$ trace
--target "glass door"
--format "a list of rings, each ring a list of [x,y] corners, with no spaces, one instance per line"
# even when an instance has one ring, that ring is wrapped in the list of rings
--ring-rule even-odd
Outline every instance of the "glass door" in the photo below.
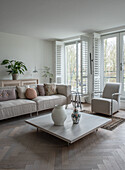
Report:
[[[71,90],[74,91],[80,92],[85,95],[88,94],[88,43],[85,38],[85,40],[72,42],[68,43],[65,44],[65,60],[66,64],[65,71],[66,74],[65,75],[66,83],[71,85]]]
[[[104,73],[103,78],[103,83],[104,85],[109,82],[118,82],[119,80],[119,60],[118,51],[119,53],[118,44],[118,34],[114,34],[112,35],[103,37],[102,42],[103,40],[103,61],[103,65],[102,65]]]
[[[77,71],[76,56],[77,53],[76,52],[77,47],[76,49],[76,44],[75,42],[70,44],[65,45],[65,53],[67,61],[66,60],[67,65],[66,70],[67,68],[67,74],[66,79],[67,79],[66,83],[71,85],[71,89],[72,91],[76,91],[77,83],[76,78],[77,80],[77,74],[76,69]]]
[[[114,34],[102,37],[102,44],[103,52],[102,50],[103,69],[104,73],[103,74],[103,83],[105,86],[105,83],[110,82],[120,82],[121,84],[121,97],[125,98],[125,32],[121,32],[123,33]]]
[[[77,91],[81,92],[81,43],[78,41],[71,43],[65,45],[65,51],[66,59],[67,67],[66,65],[67,72],[66,77],[67,81],[66,82],[71,85],[71,90],[73,91]]]

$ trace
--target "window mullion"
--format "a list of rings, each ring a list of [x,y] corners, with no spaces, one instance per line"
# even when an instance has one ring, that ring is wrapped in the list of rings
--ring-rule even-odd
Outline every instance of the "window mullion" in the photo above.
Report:
[[[78,91],[78,41],[76,41],[76,91]]]

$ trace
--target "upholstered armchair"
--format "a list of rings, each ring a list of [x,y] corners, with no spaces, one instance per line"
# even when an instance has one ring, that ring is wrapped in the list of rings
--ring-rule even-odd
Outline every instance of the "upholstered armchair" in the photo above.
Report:
[[[113,116],[111,115],[113,114],[119,110],[120,94],[120,88],[121,84],[119,83],[107,83],[104,88],[103,92],[102,93],[102,97],[98,98],[93,98],[91,104],[91,108],[92,112],[105,114]]]

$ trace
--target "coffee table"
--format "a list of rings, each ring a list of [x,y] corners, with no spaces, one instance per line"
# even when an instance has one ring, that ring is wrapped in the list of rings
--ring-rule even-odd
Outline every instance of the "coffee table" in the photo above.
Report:
[[[39,116],[35,118],[31,118],[31,119],[24,121],[27,123],[37,128],[37,132],[39,128],[40,129],[45,132],[50,134],[65,141],[69,144],[73,143],[78,140],[91,133],[111,121],[111,119],[106,118],[81,112],[81,118],[79,124],[73,124],[71,117],[71,115],[73,111],[71,110],[66,110],[67,116],[67,118],[65,122],[64,121],[64,126],[55,126],[53,122],[51,117],[51,113],[46,115]]]

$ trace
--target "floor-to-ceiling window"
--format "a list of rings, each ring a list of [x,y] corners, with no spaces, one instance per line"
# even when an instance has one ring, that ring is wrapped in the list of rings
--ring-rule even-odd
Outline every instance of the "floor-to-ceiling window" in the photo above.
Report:
[[[66,78],[65,78],[67,83],[70,84],[71,84],[71,90],[74,91],[78,91],[84,94],[87,94],[88,92],[88,42],[82,41],[74,41],[76,42],[66,43],[65,46],[65,51],[66,67],[66,75],[65,73]]]
[[[117,72],[117,37],[115,36],[111,37],[109,37],[108,39],[108,37],[103,40],[104,50],[104,84],[108,82],[116,82]]]
[[[65,51],[66,61],[67,59],[66,64],[67,62],[66,66],[67,72],[66,77],[68,85],[69,84],[71,84],[72,91],[78,91],[76,90],[80,91],[81,89],[81,63],[80,65],[81,61],[81,43],[79,42],[75,42],[67,44],[65,46]]]
[[[125,33],[116,33],[118,34],[113,34],[105,36],[102,36],[102,60],[103,66],[102,64],[103,70],[103,83],[105,86],[105,83],[110,82],[120,82],[122,85],[122,96],[125,96]]]

